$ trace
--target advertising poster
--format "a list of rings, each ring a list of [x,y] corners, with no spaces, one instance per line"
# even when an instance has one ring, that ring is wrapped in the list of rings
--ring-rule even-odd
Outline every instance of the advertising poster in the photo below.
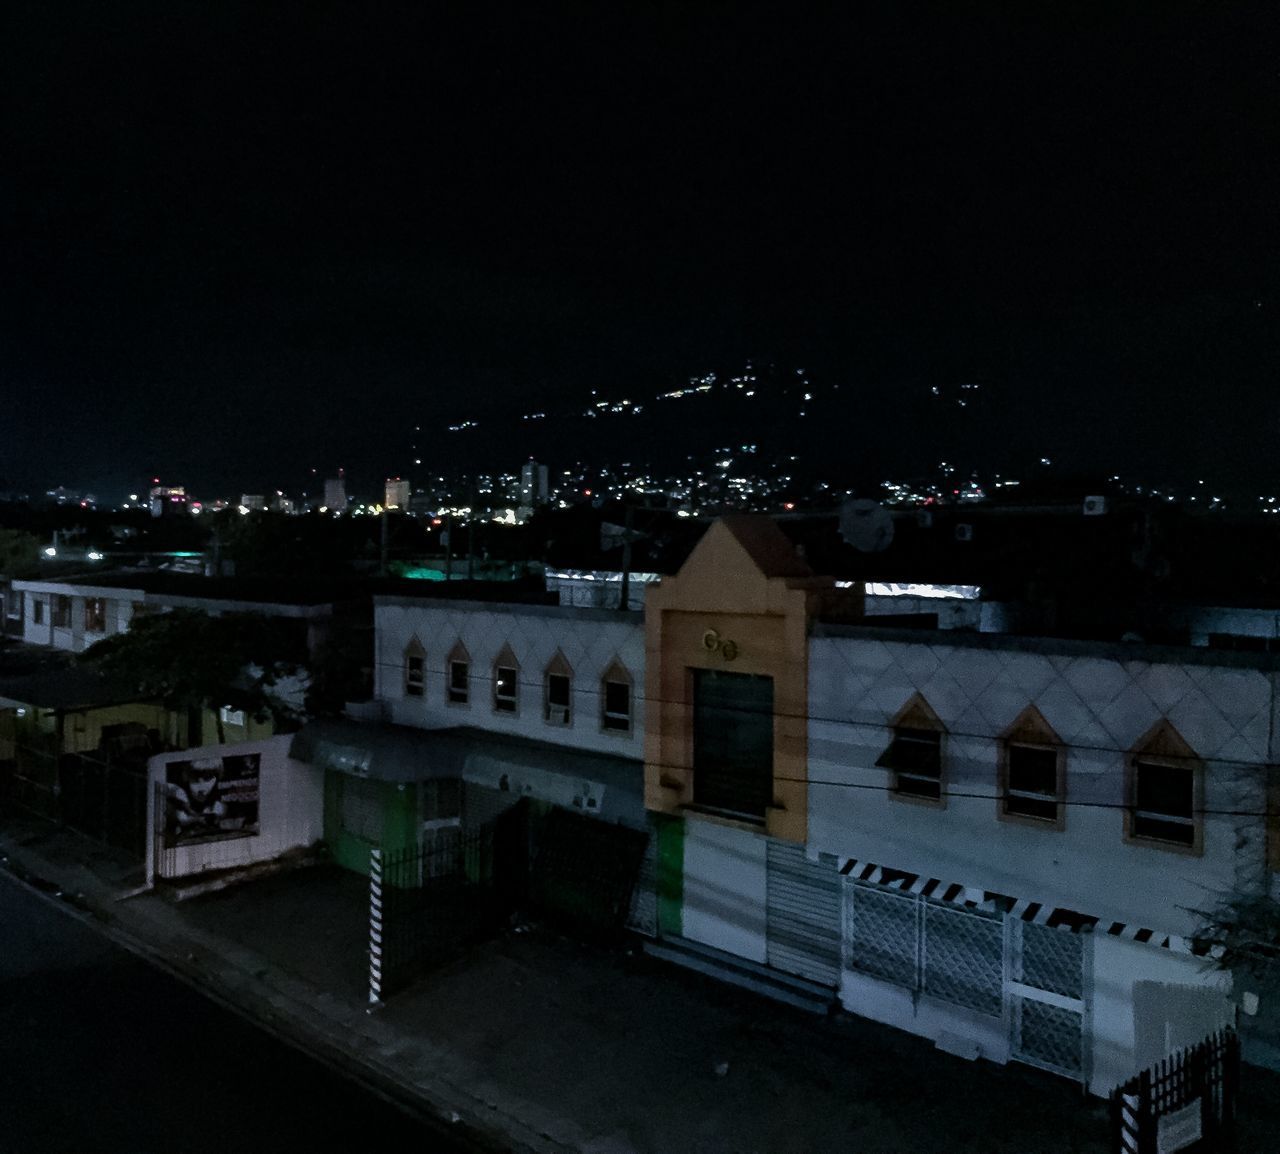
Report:
[[[165,846],[170,847],[255,835],[259,832],[259,753],[241,755],[208,757],[167,763],[166,770]]]

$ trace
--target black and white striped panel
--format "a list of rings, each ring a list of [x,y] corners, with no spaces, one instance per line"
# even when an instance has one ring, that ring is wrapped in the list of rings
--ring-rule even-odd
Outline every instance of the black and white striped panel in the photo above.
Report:
[[[369,956],[369,1002],[377,1006],[382,1000],[383,976],[383,869],[382,851],[376,848],[371,851],[370,862],[370,933]]]
[[[1209,947],[1180,936],[1167,934],[1127,923],[1114,922],[1104,924],[1096,917],[1050,903],[1010,897],[989,891],[897,870],[857,859],[839,858],[839,873],[850,878],[970,908],[999,909],[1024,922],[1075,932],[1104,931],[1109,935],[1186,954],[1202,955],[1210,952]]]

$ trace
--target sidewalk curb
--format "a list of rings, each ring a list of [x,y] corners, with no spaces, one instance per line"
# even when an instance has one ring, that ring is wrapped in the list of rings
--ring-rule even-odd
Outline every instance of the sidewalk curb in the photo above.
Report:
[[[208,958],[237,973],[243,983],[230,983],[215,969],[202,964],[200,944],[195,940],[170,942],[168,951],[127,925],[113,906],[122,897],[137,896],[135,890],[113,896],[107,906],[51,879],[58,869],[33,867],[33,860],[51,865],[0,833],[0,870],[37,897],[278,1040],[355,1083],[411,1117],[435,1135],[474,1154],[566,1154],[573,1149],[543,1133],[533,1134],[513,1116],[485,1123],[474,1115],[497,1110],[457,1089],[424,1087],[403,1077],[378,1058],[356,1052],[330,1029],[316,1027],[314,1011],[277,986],[269,987],[269,993],[258,993],[263,980],[215,952]]]

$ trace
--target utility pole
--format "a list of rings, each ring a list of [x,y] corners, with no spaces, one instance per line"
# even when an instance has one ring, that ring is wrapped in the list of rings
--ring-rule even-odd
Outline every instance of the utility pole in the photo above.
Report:
[[[625,506],[623,556],[618,609],[625,610],[629,608],[629,589],[632,560],[632,532],[634,516],[633,505],[629,502]]]
[[[380,552],[379,576],[387,577],[388,571],[389,545],[389,529],[390,511],[384,507],[381,515]]]

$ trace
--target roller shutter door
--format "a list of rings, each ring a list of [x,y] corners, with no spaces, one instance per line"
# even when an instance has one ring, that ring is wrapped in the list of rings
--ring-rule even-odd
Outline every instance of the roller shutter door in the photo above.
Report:
[[[826,986],[838,986],[841,951],[841,922],[840,911],[841,879],[833,863],[807,859],[803,847],[771,840],[768,846],[767,867],[767,959],[769,965]]]

